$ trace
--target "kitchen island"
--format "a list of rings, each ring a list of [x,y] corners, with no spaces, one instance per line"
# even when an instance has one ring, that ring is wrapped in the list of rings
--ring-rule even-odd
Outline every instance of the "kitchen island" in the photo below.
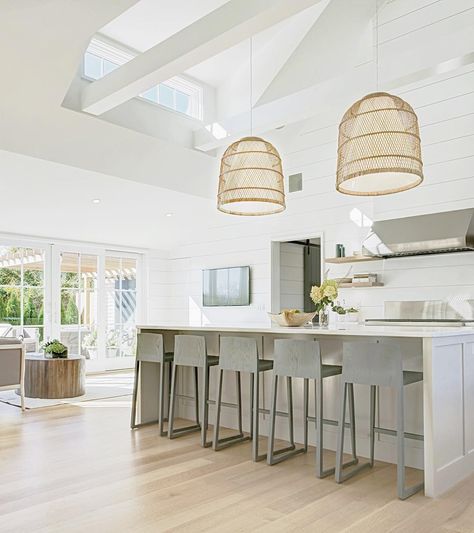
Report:
[[[225,335],[251,336],[257,339],[260,357],[272,358],[274,340],[278,338],[311,338],[320,341],[322,356],[325,362],[341,362],[342,342],[357,339],[370,339],[382,342],[399,342],[407,369],[422,369],[424,374],[423,386],[406,397],[407,431],[424,434],[424,442],[415,441],[410,445],[407,439],[407,464],[424,469],[425,495],[432,497],[439,496],[467,476],[474,473],[474,329],[466,327],[408,327],[362,326],[353,324],[326,329],[316,327],[290,328],[251,325],[234,327],[211,325],[139,325],[138,333],[150,332],[164,334],[166,350],[173,350],[174,334],[200,334],[206,336],[209,354],[218,354],[219,338]],[[143,424],[157,419],[158,369],[151,363],[145,363],[140,377],[139,412]],[[357,436],[360,455],[367,455],[368,432],[367,417],[369,403],[366,391],[356,388]],[[379,425],[394,428],[394,403],[389,389],[381,391],[379,398]],[[395,450],[392,437],[381,435],[376,445],[377,459],[395,462]],[[334,378],[334,384],[325,390],[325,409],[336,418],[339,395],[338,378]],[[300,420],[300,426],[296,428],[296,439],[301,438],[302,419],[301,401],[297,398],[295,404],[296,420]],[[328,448],[335,449],[335,428],[329,428],[325,443]],[[180,404],[179,415],[192,417],[189,400]],[[192,390],[191,382],[181,384],[181,392],[187,394]],[[226,426],[233,427],[235,413],[228,413]],[[230,381],[224,392],[232,395],[234,391]],[[265,386],[260,404],[265,405]],[[285,432],[283,427],[279,436],[284,438]],[[262,433],[267,427],[262,422]],[[211,399],[214,387],[211,381]]]

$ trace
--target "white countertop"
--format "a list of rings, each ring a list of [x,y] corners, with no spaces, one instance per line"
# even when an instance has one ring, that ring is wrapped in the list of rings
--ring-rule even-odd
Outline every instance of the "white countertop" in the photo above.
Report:
[[[474,335],[474,328],[468,327],[455,327],[379,326],[351,324],[332,326],[328,328],[310,327],[280,327],[267,324],[242,324],[235,326],[209,324],[209,325],[174,324],[141,324],[137,326],[138,330],[191,331],[238,333],[285,334],[302,334],[324,336],[354,336],[424,338],[449,337]]]

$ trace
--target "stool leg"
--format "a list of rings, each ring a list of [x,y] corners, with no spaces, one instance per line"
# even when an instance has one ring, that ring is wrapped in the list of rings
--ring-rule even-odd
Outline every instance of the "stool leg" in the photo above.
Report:
[[[348,387],[349,411],[350,422],[351,432],[351,444],[352,456],[355,461],[357,457],[356,448],[356,443],[355,420],[355,413],[354,390],[354,384],[349,382]]]
[[[130,426],[133,430],[136,426],[136,411],[138,384],[138,380],[140,363],[137,359],[135,366],[134,383],[133,390],[132,402],[131,421]]]
[[[370,465],[373,466],[374,464],[375,438],[375,421],[376,399],[376,386],[372,385],[370,389]]]
[[[201,447],[209,447],[211,443],[207,442],[208,419],[209,415],[209,387],[210,367],[206,364],[203,370],[203,385],[202,402],[201,400],[202,408],[202,412],[201,419],[202,417],[201,436]]]
[[[288,410],[289,432],[289,437],[290,447],[295,448],[294,435],[294,426],[293,405],[292,382],[292,378],[287,376],[287,392]]]
[[[273,374],[272,383],[271,408],[270,406],[270,427],[269,434],[268,443],[267,464],[271,465],[273,464],[274,440],[275,431],[276,411],[277,398],[278,380],[278,375]]]
[[[237,396],[238,420],[239,434],[243,436],[242,417],[242,403],[241,382],[241,374],[238,370],[236,373],[236,380]]]
[[[346,401],[347,391],[347,384],[343,380],[342,384],[341,397],[341,402],[339,420],[338,426],[337,445],[336,456],[335,477],[336,483],[341,483],[343,480],[342,472],[343,458],[344,438],[345,422]]]
[[[164,436],[168,433],[164,430],[165,412],[165,363],[162,361],[160,364],[160,388],[159,411],[159,426],[160,436]]]
[[[172,438],[173,431],[174,427],[174,421],[175,403],[176,393],[177,365],[173,363],[170,391],[170,400],[168,422],[168,438]],[[160,370],[160,374],[164,374],[163,365]],[[159,393],[161,394],[164,392],[162,391]]]
[[[219,368],[218,371],[218,382],[216,400],[216,409],[214,429],[213,442],[213,449],[216,451],[218,448],[219,432],[220,420],[221,404],[222,392],[223,370]]]
[[[403,385],[401,385],[398,390],[397,399],[397,468],[397,483],[398,495],[400,499],[404,499],[406,497],[404,493],[405,483],[405,465],[404,442],[404,396]]]
[[[323,398],[322,379],[320,378],[315,380],[315,394],[316,436],[316,474],[318,478],[323,478],[330,474],[333,470],[329,469],[326,473],[323,468]]]
[[[253,428],[254,406],[254,377],[251,373],[249,374],[250,380],[250,440],[254,439],[253,438]]]
[[[195,412],[196,424],[198,425],[200,424],[199,417],[200,404],[199,403],[199,391],[198,393],[199,388],[198,384],[199,380],[198,373],[198,367],[194,367],[194,379],[195,401]]]
[[[260,371],[256,370],[253,375],[253,415],[253,429],[252,452],[252,460],[256,462],[259,460],[258,450],[259,438],[259,388],[260,384],[259,379],[259,372]]]
[[[304,413],[304,452],[306,453],[308,449],[308,433],[309,399],[309,379],[305,378],[304,381],[304,407],[303,405]]]

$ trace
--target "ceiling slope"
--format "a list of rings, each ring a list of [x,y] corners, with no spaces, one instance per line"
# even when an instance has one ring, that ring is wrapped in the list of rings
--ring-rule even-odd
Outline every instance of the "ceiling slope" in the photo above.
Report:
[[[117,69],[84,88],[82,110],[90,113],[99,115],[117,106],[156,85],[172,77],[265,29],[317,3],[320,0],[256,0],[231,0],[223,5]]]
[[[22,2],[1,2],[0,7],[0,48],[2,52],[2,69],[9,74],[3,77],[0,86],[0,114],[2,121],[0,132],[0,149],[19,153],[113,176],[205,197],[213,196],[218,164],[209,156],[100,120],[95,117],[63,108],[61,104],[81,61],[91,37],[106,23],[134,4],[136,0],[80,0],[49,0],[45,3],[34,0],[22,0]],[[39,21],[47,21],[47,28]]]

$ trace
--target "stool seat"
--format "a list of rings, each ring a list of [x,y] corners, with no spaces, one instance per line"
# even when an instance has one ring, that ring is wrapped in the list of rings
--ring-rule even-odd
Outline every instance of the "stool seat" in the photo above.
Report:
[[[258,369],[259,371],[263,371],[272,370],[273,368],[273,360],[258,359]]]
[[[324,378],[339,375],[342,373],[342,366],[338,365],[329,365],[323,364],[322,366],[321,373],[321,377]]]
[[[317,340],[287,339],[275,339],[274,344],[274,358],[272,388],[272,401],[270,411],[270,425],[267,461],[268,465],[274,465],[301,453],[306,453],[308,449],[308,429],[310,420],[314,420],[316,432],[316,474],[320,479],[334,473],[334,468],[325,468],[323,457],[323,423],[334,422],[323,418],[323,401],[324,397],[323,386],[324,379],[342,374],[342,366],[322,363],[320,344]],[[275,423],[277,411],[278,380],[286,378],[289,428],[289,446],[275,450]],[[302,379],[304,396],[303,403],[304,443],[302,447],[296,447],[294,436],[293,402],[292,379]],[[309,389],[310,381],[313,381],[315,402],[315,417],[309,417]],[[353,419],[351,417],[351,424],[352,434],[355,440]],[[355,453],[353,459],[345,465],[355,464]],[[353,399],[351,395],[351,405]]]
[[[216,401],[216,409],[214,429],[213,446],[214,451],[221,450],[229,446],[252,440],[252,461],[259,461],[265,458],[267,454],[259,454],[259,399],[261,372],[273,369],[273,360],[259,359],[258,352],[257,339],[248,337],[221,336],[220,341],[220,350],[218,379]],[[238,421],[238,433],[225,438],[219,438],[221,407],[226,405],[222,402],[223,371],[230,371],[235,372],[236,378]],[[251,386],[250,397],[250,436],[244,435],[242,425],[241,372],[249,373]]]
[[[211,443],[207,441],[208,420],[209,408],[209,389],[210,367],[215,366],[219,364],[219,357],[207,354],[206,337],[201,335],[175,335],[175,344],[172,375],[171,380],[171,388],[168,430],[168,438],[173,439],[199,430],[201,434],[201,447],[208,447]],[[183,427],[175,428],[174,423],[174,419],[177,389],[177,367],[192,367],[194,371],[195,407],[195,424]],[[198,394],[199,384],[199,369],[202,369],[202,394],[200,399]]]
[[[421,381],[423,381],[423,374],[422,372],[412,371],[403,371],[403,385],[407,385]]]
[[[397,487],[398,497],[403,500],[414,494],[423,488],[423,483],[416,484],[409,487],[406,486],[404,438],[420,438],[422,436],[405,433],[404,402],[404,387],[416,383],[423,381],[423,373],[418,371],[411,371],[403,370],[403,356],[399,345],[393,342],[345,342],[343,346],[343,362],[341,400],[336,458],[336,482],[340,483],[352,477],[361,470],[374,465],[375,432],[383,430],[395,435],[397,440]],[[344,430],[347,391],[353,389],[354,384],[370,386],[369,438],[370,448],[370,457],[369,461],[347,472],[343,470]],[[377,387],[388,387],[395,391],[396,395],[397,415],[396,431],[376,427],[376,401]]]
[[[142,370],[142,365],[159,364],[159,380],[160,384],[158,398],[158,423],[160,436],[164,436],[166,433],[162,424],[168,420],[165,415],[165,389],[169,389],[169,385],[164,367],[167,365],[170,371],[174,356],[174,352],[165,352],[163,335],[155,333],[140,333],[137,337],[137,344],[132,402],[131,419],[131,429],[139,428],[144,423],[137,423],[136,416],[137,410],[138,384]]]

